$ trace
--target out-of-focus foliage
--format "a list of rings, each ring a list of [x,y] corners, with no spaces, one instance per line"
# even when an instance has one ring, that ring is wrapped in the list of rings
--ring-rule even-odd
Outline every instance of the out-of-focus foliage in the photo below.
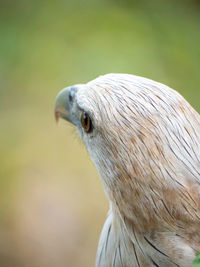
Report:
[[[193,265],[191,266],[196,267],[200,267],[200,254],[199,252],[193,262]]]
[[[0,266],[17,267],[93,266],[99,235],[108,207],[99,178],[83,146],[70,126],[62,121],[60,127],[56,127],[53,114],[54,99],[58,91],[63,87],[76,83],[86,82],[102,74],[112,72],[130,73],[148,77],[167,84],[182,93],[196,109],[200,111],[199,101],[200,97],[200,44],[200,12],[199,1],[179,0],[180,1],[118,0],[101,1],[93,0],[39,0],[6,0],[0,2],[0,113],[1,125],[0,138],[1,142],[0,165]]]

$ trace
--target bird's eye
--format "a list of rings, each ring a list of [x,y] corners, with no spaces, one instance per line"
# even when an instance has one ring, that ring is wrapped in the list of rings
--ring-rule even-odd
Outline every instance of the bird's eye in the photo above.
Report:
[[[85,131],[86,132],[88,133],[92,131],[93,129],[92,121],[91,120],[89,115],[85,112],[84,111],[81,115],[81,124],[83,128]]]

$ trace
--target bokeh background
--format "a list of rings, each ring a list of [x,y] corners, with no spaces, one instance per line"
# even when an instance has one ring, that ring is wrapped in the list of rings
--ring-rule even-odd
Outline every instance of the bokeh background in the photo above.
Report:
[[[108,208],[108,203],[105,197],[100,180],[83,145],[72,126],[63,121],[57,127],[54,120],[54,99],[60,89],[75,83],[84,83],[102,74],[113,72],[130,73],[150,78],[167,84],[181,92],[195,108],[200,111],[200,2],[192,0],[150,0],[109,0],[105,1],[89,0],[4,0],[0,4],[0,267],[54,267],[79,266],[83,267],[94,266],[97,245],[100,233]]]

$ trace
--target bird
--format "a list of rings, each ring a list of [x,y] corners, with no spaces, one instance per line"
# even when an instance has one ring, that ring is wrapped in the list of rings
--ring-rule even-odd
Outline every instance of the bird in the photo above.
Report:
[[[84,143],[101,178],[104,190],[109,202],[109,212],[101,233],[97,251],[95,267],[171,267],[175,266],[184,267],[191,266],[196,254],[200,251],[200,115],[178,92],[163,84],[146,78],[129,74],[114,74],[110,73],[99,77],[85,84],[78,84],[65,88],[58,93],[55,102],[55,116],[57,121],[61,118],[75,125],[78,133]]]

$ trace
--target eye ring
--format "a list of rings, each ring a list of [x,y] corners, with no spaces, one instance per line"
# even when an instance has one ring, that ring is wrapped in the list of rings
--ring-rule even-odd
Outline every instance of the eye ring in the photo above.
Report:
[[[90,117],[86,112],[82,112],[81,117],[81,124],[86,133],[90,133],[93,129],[93,127],[92,122]]]

